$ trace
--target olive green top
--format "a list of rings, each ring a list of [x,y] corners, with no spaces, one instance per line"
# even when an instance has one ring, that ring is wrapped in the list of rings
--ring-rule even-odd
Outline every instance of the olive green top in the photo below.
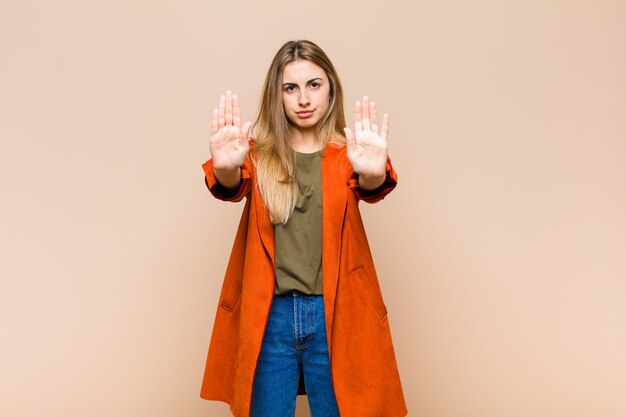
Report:
[[[275,225],[275,273],[276,279],[275,294],[284,294],[294,289],[307,294],[322,295],[322,204],[321,181],[321,151],[313,153],[302,153],[296,152],[295,168],[299,189],[299,195],[292,215],[286,224]]]

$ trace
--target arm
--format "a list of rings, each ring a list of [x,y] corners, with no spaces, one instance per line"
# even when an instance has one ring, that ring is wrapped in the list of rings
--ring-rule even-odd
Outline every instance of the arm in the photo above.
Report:
[[[212,116],[210,145],[211,159],[203,164],[203,169],[205,173],[205,182],[211,193],[217,198],[228,201],[239,201],[250,191],[250,175],[252,166],[248,156],[249,146],[248,133],[251,125],[250,121],[240,128],[240,106],[238,98],[227,91],[225,95],[220,96],[219,107],[214,109]]]
[[[394,169],[389,158],[387,159],[384,178],[381,184],[377,187],[373,189],[367,189],[362,186],[362,178],[351,169],[348,185],[359,199],[368,203],[375,203],[383,199],[396,187],[398,179],[397,174]]]
[[[348,186],[352,188],[358,198],[369,203],[377,202],[386,196],[397,185],[397,176],[391,164],[387,151],[388,115],[383,115],[382,127],[379,135],[376,107],[374,102],[368,102],[368,97],[363,97],[363,102],[357,101],[354,111],[355,128],[354,133],[348,128],[345,129],[348,158],[352,167],[349,177]]]
[[[238,183],[233,187],[227,187],[223,185],[216,175],[213,164],[213,160],[211,158],[202,165],[205,175],[205,184],[213,196],[221,200],[235,202],[241,201],[244,197],[248,195],[251,189],[252,180],[251,179],[252,165],[247,157],[242,167],[237,169]]]

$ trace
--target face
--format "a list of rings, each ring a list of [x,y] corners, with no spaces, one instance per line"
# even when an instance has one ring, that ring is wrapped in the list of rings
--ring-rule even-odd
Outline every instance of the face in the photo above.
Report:
[[[291,62],[284,67],[282,78],[282,96],[283,108],[288,119],[294,127],[302,131],[314,129],[327,111],[330,103],[330,82],[324,70],[312,61],[300,60]]]

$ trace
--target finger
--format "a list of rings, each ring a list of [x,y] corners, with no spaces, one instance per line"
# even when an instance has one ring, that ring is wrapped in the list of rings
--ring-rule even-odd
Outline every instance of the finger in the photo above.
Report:
[[[357,101],[355,105],[354,113],[355,127],[355,133],[362,131],[363,127],[362,121],[361,102]]]
[[[387,141],[388,131],[388,115],[386,112],[383,117],[382,127],[381,136],[385,141]]]
[[[378,129],[377,112],[376,107],[374,102],[370,102],[370,108],[369,106],[371,128],[374,133],[378,134]]]
[[[218,109],[216,108],[214,108],[212,113],[211,124],[211,135],[215,135],[217,133],[218,129]]]
[[[350,129],[346,127],[344,130],[346,138],[346,142],[347,150],[348,153],[352,153],[354,151],[355,147],[355,138],[353,133]]]
[[[233,98],[233,125],[239,127],[240,125],[240,104],[239,99],[237,95],[233,95],[232,100]]]
[[[252,123],[253,122],[246,122],[242,127],[240,135],[240,139],[247,142],[248,140],[248,136]]]
[[[369,112],[369,106],[368,97],[364,95],[362,105],[362,112],[363,130],[370,130],[371,128]]]
[[[232,125],[233,123],[233,109],[232,94],[230,90],[227,90],[226,94],[225,105],[225,121],[226,125]]]
[[[226,96],[222,95],[220,96],[219,107],[218,128],[220,128],[224,127],[225,123],[225,114],[224,116],[225,109],[225,97]]]

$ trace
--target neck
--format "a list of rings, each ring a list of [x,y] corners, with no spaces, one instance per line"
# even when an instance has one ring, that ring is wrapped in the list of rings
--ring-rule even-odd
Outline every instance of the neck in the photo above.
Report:
[[[322,147],[321,143],[317,137],[314,130],[306,130],[308,131],[296,130],[292,131],[292,139],[291,144],[294,151],[304,153],[311,153],[319,151]]]

